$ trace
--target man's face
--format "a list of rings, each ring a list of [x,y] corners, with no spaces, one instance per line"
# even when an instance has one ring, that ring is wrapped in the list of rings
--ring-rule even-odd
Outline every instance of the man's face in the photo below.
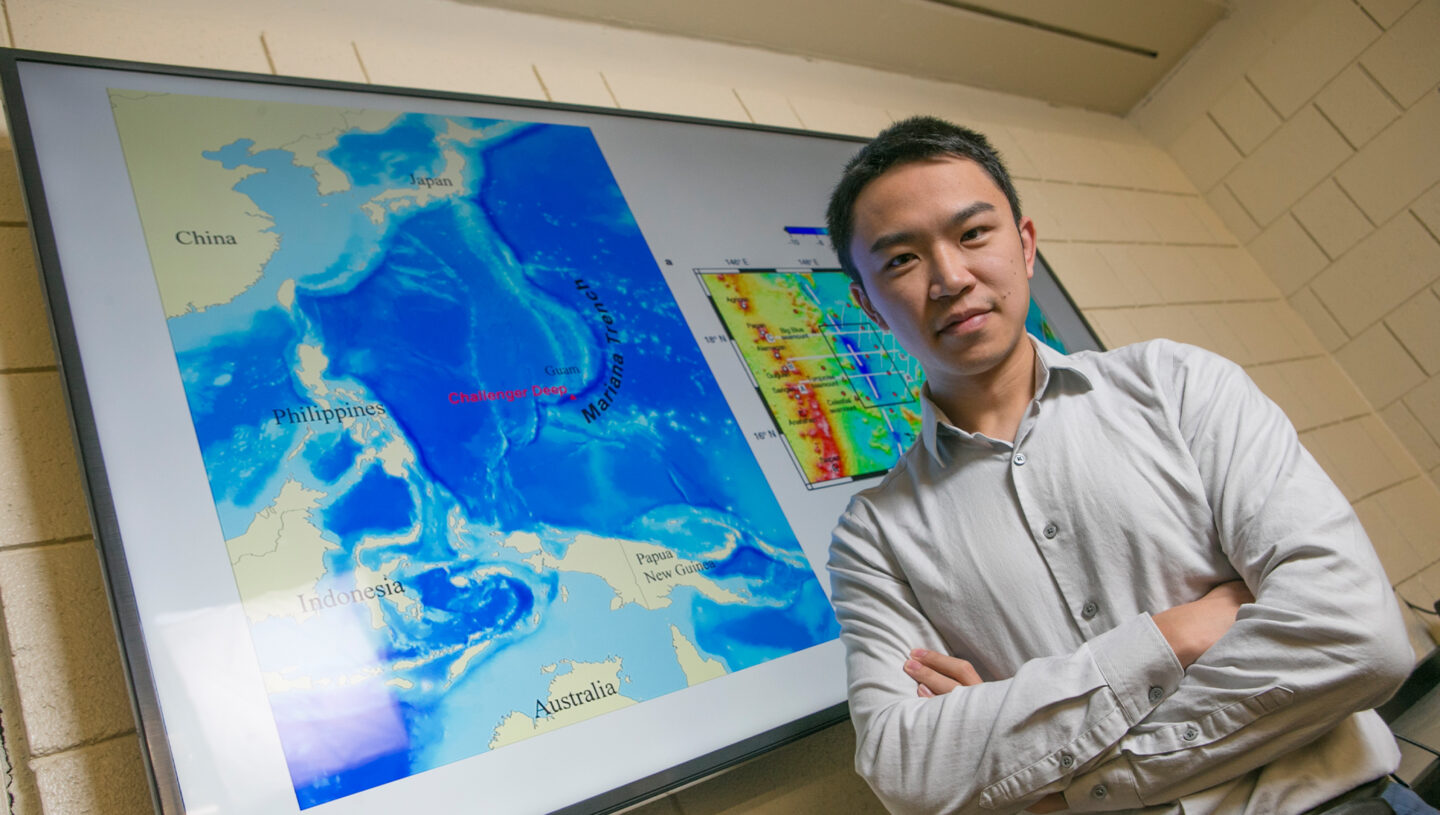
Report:
[[[851,253],[865,287],[851,286],[856,299],[877,324],[890,331],[903,348],[920,362],[936,394],[980,379],[1019,352],[1024,331],[1035,250],[1035,226],[1025,217],[1017,227],[1005,194],[977,163],[963,158],[943,157],[897,165],[866,186],[855,201]]]

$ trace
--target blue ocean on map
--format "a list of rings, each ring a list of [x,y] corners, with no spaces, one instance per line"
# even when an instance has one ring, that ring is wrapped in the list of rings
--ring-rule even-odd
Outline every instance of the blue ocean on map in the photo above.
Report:
[[[254,555],[295,580],[261,598],[242,595],[298,804],[305,809],[494,749],[587,715],[585,705],[639,703],[832,640],[839,632],[824,594],[710,373],[590,130],[582,127],[401,114],[382,129],[344,132],[321,155],[348,183],[321,191],[315,171],[286,149],[262,149],[244,135],[203,149],[203,160],[250,171],[234,188],[271,219],[280,243],[257,279],[228,301],[170,318],[169,326],[222,529],[228,542],[278,527],[276,543]],[[574,711],[562,712],[557,690],[568,680],[595,693],[573,692]]]

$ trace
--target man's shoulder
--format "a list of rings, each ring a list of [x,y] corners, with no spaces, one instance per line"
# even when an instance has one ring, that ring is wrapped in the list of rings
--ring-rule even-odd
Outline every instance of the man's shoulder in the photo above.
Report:
[[[1094,384],[1104,383],[1121,386],[1125,390],[1151,391],[1158,389],[1185,391],[1184,381],[1197,376],[1209,380],[1240,368],[1233,361],[1204,348],[1163,338],[1139,342],[1104,351],[1077,351],[1065,357],[1065,363],[1084,375]]]

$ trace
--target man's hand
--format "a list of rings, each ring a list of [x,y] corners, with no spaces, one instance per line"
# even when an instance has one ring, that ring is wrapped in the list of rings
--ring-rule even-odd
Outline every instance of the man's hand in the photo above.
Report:
[[[1184,668],[1188,667],[1226,633],[1234,623],[1240,606],[1254,601],[1254,597],[1241,580],[1219,584],[1198,600],[1156,613],[1152,618]]]
[[[982,681],[969,661],[922,649],[914,649],[904,666],[905,672],[917,682],[917,696],[930,697],[947,693],[956,687],[979,685]]]

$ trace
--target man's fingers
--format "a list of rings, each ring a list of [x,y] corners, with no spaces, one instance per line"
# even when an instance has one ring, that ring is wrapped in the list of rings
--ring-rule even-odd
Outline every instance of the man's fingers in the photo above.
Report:
[[[904,671],[924,689],[930,691],[931,695],[942,695],[960,686],[960,683],[928,667],[914,659],[909,659],[904,666]],[[924,692],[917,689],[919,695],[924,696]]]
[[[911,652],[911,657],[933,670],[965,686],[971,686],[981,684],[982,680],[974,669],[971,663],[966,660],[923,649],[917,649]]]
[[[968,661],[923,649],[917,649],[911,652],[911,659],[907,660],[905,668],[908,675],[932,694],[944,694],[960,686],[971,686],[981,684],[981,678]]]

